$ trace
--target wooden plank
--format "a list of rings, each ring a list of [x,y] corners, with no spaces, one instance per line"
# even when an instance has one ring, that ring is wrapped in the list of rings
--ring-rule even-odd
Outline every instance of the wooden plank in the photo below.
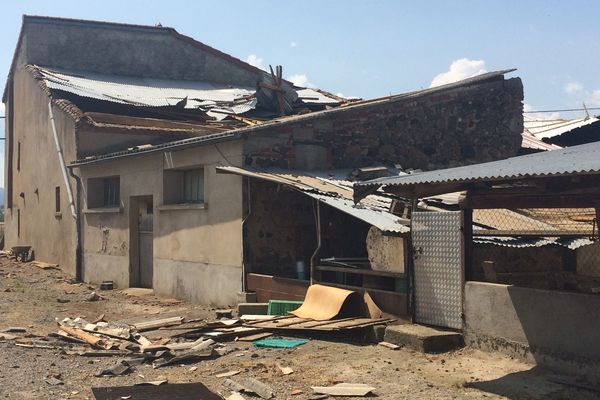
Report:
[[[178,325],[182,324],[184,318],[180,316],[175,317],[165,318],[139,322],[131,325],[140,332],[157,329],[163,327],[169,326]]]
[[[297,325],[296,326],[300,328],[311,328],[318,327],[326,325],[333,324],[340,322],[352,320],[356,319],[356,317],[351,317],[347,318],[339,319],[335,320],[321,321],[310,320],[304,323],[301,323]]]
[[[281,328],[300,323],[304,322],[308,322],[309,320],[302,318],[296,317],[286,319],[284,322],[268,320],[269,321],[263,321],[254,325],[254,326],[263,328],[267,329],[272,328]]]
[[[261,339],[272,336],[274,334],[270,332],[262,332],[264,333],[260,333],[244,337],[238,338],[238,341],[248,342],[252,342],[252,341]]]

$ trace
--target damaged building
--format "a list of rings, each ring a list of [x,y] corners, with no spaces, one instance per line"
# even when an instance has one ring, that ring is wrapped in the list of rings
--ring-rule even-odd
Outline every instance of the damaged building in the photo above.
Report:
[[[119,287],[135,286],[152,287],[156,293],[219,306],[236,303],[239,293],[255,292],[260,300],[302,298],[310,282],[367,291],[385,311],[405,315],[407,306],[406,253],[409,225],[405,203],[386,193],[372,193],[360,205],[353,202],[353,181],[403,173],[410,168],[428,170],[490,161],[516,155],[521,145],[523,88],[519,78],[504,78],[511,70],[492,72],[452,84],[370,100],[348,101],[322,90],[298,87],[283,79],[281,67],[265,72],[168,28],[25,16],[3,99],[6,106],[6,247],[30,246],[38,259],[60,264],[63,269],[88,282],[112,281]]]

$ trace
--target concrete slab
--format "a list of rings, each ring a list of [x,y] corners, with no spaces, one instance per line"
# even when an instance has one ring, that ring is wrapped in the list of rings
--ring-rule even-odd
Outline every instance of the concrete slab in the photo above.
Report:
[[[462,334],[457,332],[438,329],[421,325],[413,324],[405,324],[399,325],[387,326],[384,337],[384,341],[401,346],[405,346],[424,353],[437,353],[446,352],[463,346],[463,338]]]

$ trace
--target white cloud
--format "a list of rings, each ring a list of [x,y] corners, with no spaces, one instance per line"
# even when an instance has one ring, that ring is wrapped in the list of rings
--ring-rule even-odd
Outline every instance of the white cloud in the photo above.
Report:
[[[451,83],[487,72],[484,60],[472,60],[465,58],[453,60],[448,71],[438,74],[432,81],[430,87]]]
[[[290,76],[286,79],[288,80],[294,84],[294,85],[302,87],[306,87],[311,84],[309,84],[307,76],[304,74],[295,74]]]
[[[265,70],[265,66],[263,64],[263,59],[258,56],[255,54],[251,54],[246,58],[246,62],[251,65],[261,69]]]
[[[564,87],[564,91],[568,94],[573,94],[581,92],[583,88],[582,84],[578,82],[568,82]]]
[[[290,47],[297,47],[297,42],[293,41],[290,43]]]
[[[592,107],[600,107],[600,89],[595,89],[597,90],[592,91],[585,102],[587,106]]]

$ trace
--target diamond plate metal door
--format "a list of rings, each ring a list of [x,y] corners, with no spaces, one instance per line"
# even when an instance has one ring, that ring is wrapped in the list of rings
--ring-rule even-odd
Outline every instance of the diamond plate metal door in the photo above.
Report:
[[[414,212],[412,218],[412,237],[414,249],[414,280],[415,302],[415,322],[456,329],[462,329],[462,303],[463,277],[462,214],[459,210],[454,212]]]

